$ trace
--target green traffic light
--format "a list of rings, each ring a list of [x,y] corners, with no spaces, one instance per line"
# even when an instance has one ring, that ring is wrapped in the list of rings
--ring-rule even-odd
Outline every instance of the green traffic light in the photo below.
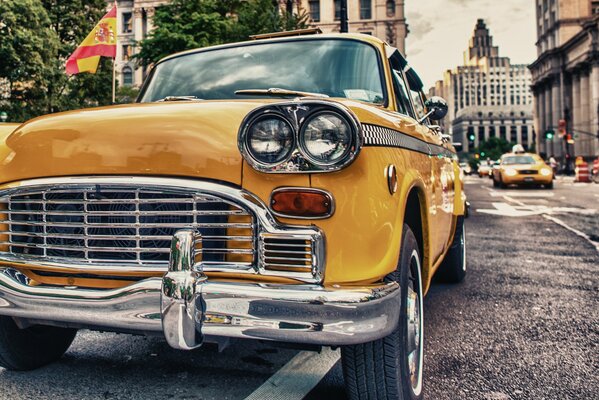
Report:
[[[474,135],[470,135],[469,138],[472,142],[473,141],[475,140],[475,136]]]

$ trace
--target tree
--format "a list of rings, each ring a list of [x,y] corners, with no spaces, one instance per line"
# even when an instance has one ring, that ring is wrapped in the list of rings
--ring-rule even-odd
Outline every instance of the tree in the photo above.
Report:
[[[59,45],[57,35],[49,27],[50,20],[47,13],[39,0],[13,0],[0,2],[0,85],[5,85],[8,98],[2,102],[1,108],[7,112],[11,121],[21,121],[43,113],[45,96],[44,89],[46,82],[46,66],[51,63]]]
[[[302,12],[298,15],[279,12],[272,0],[174,0],[169,3],[156,9],[154,17],[155,28],[146,39],[139,42],[140,50],[136,57],[142,65],[149,65],[168,55],[185,50],[232,42],[247,40],[250,35],[285,30],[305,28],[308,17],[306,13]]]
[[[96,74],[79,74],[68,78],[65,72],[65,64],[68,57],[93,28],[106,12],[106,0],[12,0],[0,2],[0,63],[0,81],[3,77],[9,88],[10,95],[2,107],[7,109],[10,119],[14,121],[22,121],[44,114],[89,106],[111,104],[112,64],[110,59],[103,58]]]
[[[83,73],[75,75],[69,78],[65,72],[65,64],[67,59],[106,13],[106,0],[71,0],[67,1],[55,0],[41,0],[49,16],[51,29],[57,34],[59,41],[59,45],[51,63],[47,66],[46,109],[47,113],[98,105],[107,105],[111,103],[112,83],[112,59],[102,58],[96,74]]]

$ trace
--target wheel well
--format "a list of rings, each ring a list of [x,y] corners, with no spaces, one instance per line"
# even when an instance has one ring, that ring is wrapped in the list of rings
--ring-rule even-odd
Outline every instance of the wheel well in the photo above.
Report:
[[[423,262],[425,257],[424,248],[423,226],[422,219],[422,211],[420,205],[419,196],[417,190],[412,190],[408,197],[404,217],[404,223],[408,225],[414,234],[418,243],[419,251],[423,260],[420,261]]]

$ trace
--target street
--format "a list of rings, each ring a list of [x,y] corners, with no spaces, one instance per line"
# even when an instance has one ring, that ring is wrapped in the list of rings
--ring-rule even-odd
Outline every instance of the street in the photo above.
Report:
[[[571,180],[557,179],[554,189],[494,189],[489,178],[466,177],[465,186],[471,205],[470,218],[466,221],[468,274],[464,283],[453,286],[434,283],[425,300],[425,399],[591,399],[599,393],[598,370],[599,282],[599,184],[574,184]],[[181,352],[170,349],[162,339],[82,331],[70,349],[58,363],[27,373],[0,371],[0,399],[144,399],[148,398],[203,399],[282,398],[344,399],[343,378],[337,352],[325,351],[320,354],[275,347],[268,343],[234,342],[220,354],[216,347],[208,346],[192,352]]]

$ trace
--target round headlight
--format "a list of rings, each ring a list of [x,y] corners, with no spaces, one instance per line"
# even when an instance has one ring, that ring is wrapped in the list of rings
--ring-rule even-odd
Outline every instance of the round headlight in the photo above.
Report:
[[[346,119],[335,113],[328,112],[324,112],[311,117],[311,118],[305,122],[299,136],[299,144],[300,148],[306,157],[316,164],[323,164],[327,165],[334,164],[344,159],[351,150],[352,142],[352,129]]]
[[[541,175],[546,176],[548,176],[552,174],[552,170],[548,168],[542,168],[540,171]]]
[[[249,153],[257,162],[271,165],[280,163],[284,161],[289,157],[293,150],[294,138],[293,130],[289,123],[280,117],[272,116],[266,116],[253,122],[248,129],[246,139],[247,149]]]

